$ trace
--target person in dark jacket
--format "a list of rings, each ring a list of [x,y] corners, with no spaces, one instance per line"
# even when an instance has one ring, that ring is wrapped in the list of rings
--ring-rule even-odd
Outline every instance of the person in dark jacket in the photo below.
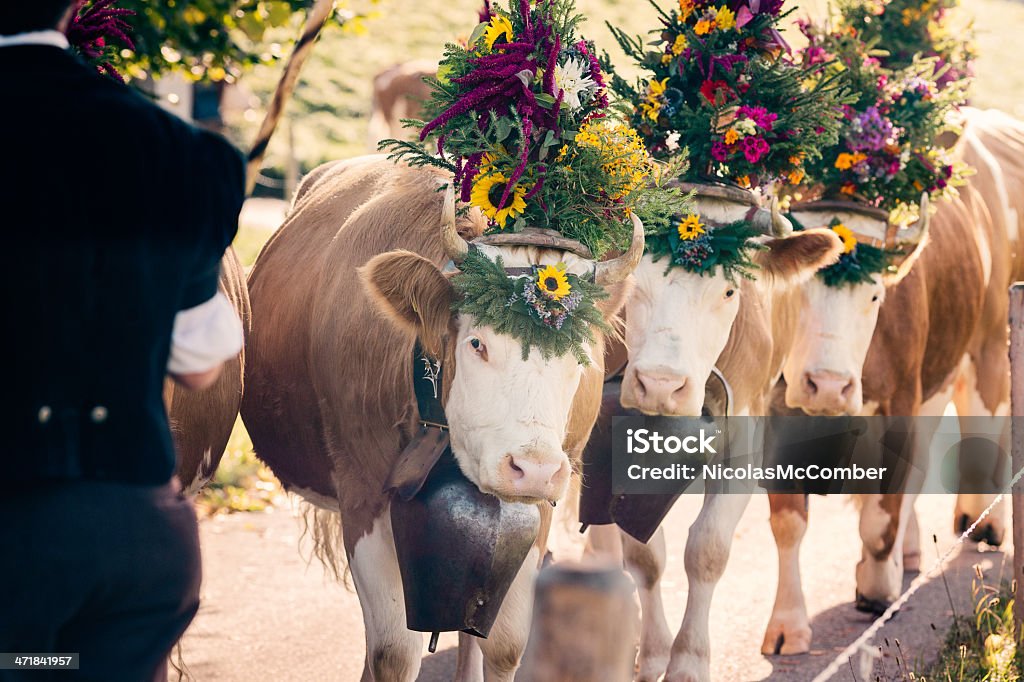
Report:
[[[124,85],[97,73],[69,51],[63,32],[70,18],[72,0],[29,0],[0,3],[0,150],[0,232],[4,241],[3,281],[7,403],[0,459],[0,669],[0,680],[42,679],[149,680],[158,675],[166,655],[198,610],[200,566],[195,512],[172,483],[175,459],[161,388],[168,373],[186,387],[200,389],[214,382],[222,362],[239,351],[243,334],[236,313],[217,288],[220,259],[233,238],[245,191],[241,155],[222,138],[187,125]],[[2,659],[8,654],[79,653],[77,673],[30,671]]]

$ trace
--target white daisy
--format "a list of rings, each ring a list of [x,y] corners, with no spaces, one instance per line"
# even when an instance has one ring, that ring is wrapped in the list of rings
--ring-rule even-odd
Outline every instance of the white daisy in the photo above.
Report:
[[[569,58],[565,63],[556,65],[554,75],[555,87],[563,92],[562,101],[572,112],[581,108],[590,101],[598,86],[589,74],[588,67],[580,60]]]

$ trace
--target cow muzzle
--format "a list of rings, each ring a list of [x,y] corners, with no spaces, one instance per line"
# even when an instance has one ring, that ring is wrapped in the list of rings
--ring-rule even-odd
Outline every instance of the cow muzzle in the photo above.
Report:
[[[567,489],[571,473],[571,465],[564,452],[552,452],[535,450],[504,454],[498,465],[491,492],[502,498],[522,502],[546,501],[554,502],[563,497]]]
[[[646,371],[630,367],[626,372],[622,386],[621,401],[624,408],[635,409],[650,415],[681,416],[700,416],[704,395],[704,382],[693,382],[687,375],[661,371]]]
[[[851,415],[859,413],[862,408],[862,392],[859,379],[849,372],[819,371],[803,372],[798,385],[791,384],[787,386],[786,400],[789,407],[801,409],[810,414],[828,416]]]

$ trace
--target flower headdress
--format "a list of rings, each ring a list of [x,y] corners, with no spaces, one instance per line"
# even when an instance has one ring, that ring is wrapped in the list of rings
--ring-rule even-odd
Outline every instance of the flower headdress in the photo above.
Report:
[[[690,171],[685,178],[694,181],[732,181],[744,187],[757,187],[780,181],[796,184],[802,180],[805,162],[816,157],[821,146],[834,142],[838,128],[835,111],[840,95],[834,83],[821,79],[808,89],[804,87],[808,70],[788,58],[788,47],[777,30],[783,0],[680,0],[678,9],[667,13],[659,8],[662,28],[656,32],[658,49],[650,52],[641,37],[630,37],[621,30],[609,27],[628,56],[636,60],[646,73],[635,85],[615,76],[610,83],[613,90],[634,105],[633,122],[657,158],[673,157],[679,147],[689,149]]]
[[[597,255],[624,244],[630,233],[628,214],[645,192],[653,166],[639,137],[627,124],[610,118],[604,77],[592,44],[575,34],[579,21],[572,0],[511,0],[508,11],[492,6],[490,20],[477,26],[466,46],[447,44],[426,110],[431,121],[410,123],[420,128],[420,140],[432,142],[430,150],[414,143],[386,139],[380,146],[414,165],[435,165],[451,171],[462,201],[479,208],[490,221],[489,232],[520,231],[528,226],[553,229],[588,246]]]
[[[821,158],[808,165],[810,195],[828,198],[845,198],[889,211],[891,223],[904,224],[915,218],[919,199],[924,192],[932,199],[952,192],[954,186],[961,183],[963,170],[937,142],[937,137],[946,127],[947,114],[964,99],[963,83],[954,83],[941,90],[935,81],[941,70],[933,59],[917,59],[908,67],[894,71],[882,67],[874,42],[864,42],[857,30],[841,22],[830,32],[807,21],[800,26],[810,42],[802,54],[805,65],[817,67],[817,78],[839,77],[857,98],[843,107],[843,126],[838,143],[823,149]]]
[[[84,59],[95,66],[97,70],[123,82],[123,78],[113,65],[119,51],[118,43],[134,51],[135,47],[129,35],[131,27],[124,18],[135,15],[133,10],[114,7],[116,0],[79,0],[71,21],[66,31],[67,38],[73,49]]]
[[[973,26],[960,15],[960,0],[843,0],[839,3],[843,24],[856,29],[863,40],[884,45],[887,53],[879,58],[884,67],[896,70],[910,66],[918,55],[936,59],[937,87],[943,89],[952,84],[967,81],[972,77],[972,61],[975,57],[973,42]]]
[[[585,278],[567,272],[564,264],[542,266],[535,265],[510,275],[499,256],[493,261],[479,250],[471,249],[459,266],[460,272],[452,277],[453,286],[460,295],[453,307],[459,312],[471,315],[479,322],[492,327],[496,332],[517,338],[521,342],[523,359],[528,357],[531,346],[538,348],[544,358],[572,353],[580,364],[588,365],[590,360],[586,345],[594,340],[592,328],[607,329],[607,325],[595,301],[609,296],[603,287]]]
[[[753,239],[761,235],[761,230],[756,228],[746,219],[721,224],[690,210],[679,213],[663,207],[647,206],[640,213],[648,230],[644,247],[656,263],[667,256],[666,272],[673,267],[680,267],[701,276],[713,274],[716,266],[721,267],[725,276],[734,282],[737,278],[752,278],[756,266],[751,257],[760,247]]]
[[[848,284],[871,283],[876,281],[876,276],[893,268],[893,258],[897,254],[861,239],[837,217],[833,217],[828,226],[842,241],[844,249],[836,262],[819,270],[817,274],[827,286],[838,288]],[[793,216],[789,217],[795,229],[801,230],[805,228]]]

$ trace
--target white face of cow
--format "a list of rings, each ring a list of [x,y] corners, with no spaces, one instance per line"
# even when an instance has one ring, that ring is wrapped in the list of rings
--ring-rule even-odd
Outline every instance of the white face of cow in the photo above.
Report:
[[[880,273],[873,283],[846,284],[840,287],[827,286],[820,277],[812,278],[801,287],[800,315],[791,352],[787,356],[783,373],[787,384],[786,405],[816,415],[858,414],[863,408],[862,372],[885,293],[885,284]],[[794,214],[801,225],[812,226],[829,223],[833,215],[856,232],[870,234],[884,233],[885,226],[883,222],[858,214],[808,212]]]
[[[786,399],[788,407],[799,408],[810,414],[824,415],[858,414],[864,406],[861,376],[885,291],[880,276],[877,283],[862,283],[837,287],[828,286],[818,277],[802,286],[800,314],[793,345],[784,365],[784,376],[787,382]]]
[[[534,347],[524,361],[520,341],[478,324],[471,316],[459,315],[455,349],[456,371],[445,408],[450,428],[452,450],[464,474],[484,491],[506,499],[522,501],[557,501],[566,493],[573,468],[563,447],[574,397],[585,369],[572,354],[545,359]],[[583,275],[592,267],[591,263],[571,254],[539,250],[532,247],[483,247],[492,260],[500,253],[506,267],[511,268],[540,264],[565,263],[568,271]]]
[[[740,287],[727,279],[719,266],[709,275],[701,276],[678,267],[667,270],[666,258],[655,263],[650,255],[645,255],[634,274],[636,285],[625,307],[627,320],[626,337],[629,357],[622,384],[621,402],[624,407],[639,410],[645,413],[676,416],[700,416],[703,405],[706,381],[728,340],[730,331],[739,309]],[[698,197],[697,210],[702,219],[724,224],[744,219],[751,206],[716,198]]]
[[[506,499],[556,501],[565,494],[572,468],[563,447],[571,406],[584,369],[572,355],[544,359],[538,350],[532,348],[527,359],[523,361],[520,341],[495,333],[490,327],[480,326],[469,316],[460,316],[455,344],[456,372],[445,408],[450,427],[452,449],[463,472],[484,491]]]
[[[715,268],[713,276],[702,276],[674,267],[666,274],[666,259],[656,262],[646,254],[634,274],[636,283],[632,294],[625,307],[627,319],[626,339],[630,357],[624,375],[621,394],[622,405],[645,413],[678,416],[700,416],[705,394],[705,383],[728,340],[731,328],[739,309],[740,289],[725,277],[720,267]]]

